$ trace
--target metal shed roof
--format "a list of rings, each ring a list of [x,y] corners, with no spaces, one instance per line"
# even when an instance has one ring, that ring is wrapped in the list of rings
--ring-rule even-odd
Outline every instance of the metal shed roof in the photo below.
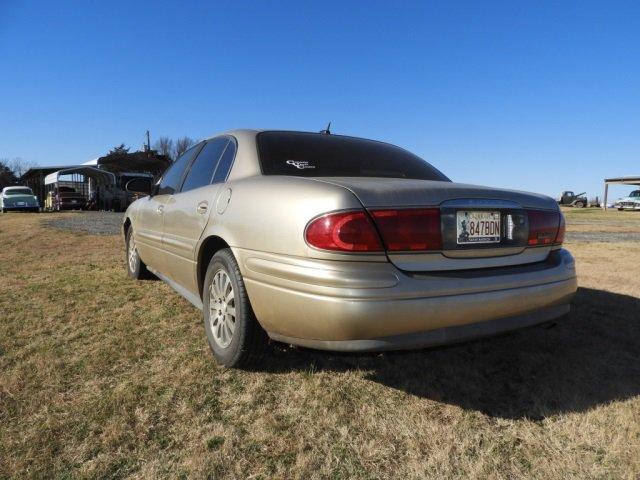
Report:
[[[92,166],[78,166],[62,169],[46,176],[44,180],[45,185],[53,184],[58,182],[58,178],[63,175],[67,175],[76,173],[85,175],[94,178],[99,178],[105,181],[105,183],[115,184],[116,180],[115,174]]]

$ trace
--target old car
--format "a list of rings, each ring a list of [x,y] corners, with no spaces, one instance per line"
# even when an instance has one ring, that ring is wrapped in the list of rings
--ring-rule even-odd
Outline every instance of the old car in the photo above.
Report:
[[[416,348],[451,343],[551,321],[567,314],[577,286],[574,259],[562,246],[565,229],[563,217],[555,200],[542,195],[456,183],[418,156],[388,143],[325,133],[235,130],[203,140],[178,158],[155,185],[138,179],[127,183],[127,190],[150,194],[130,205],[123,222],[128,275],[137,279],[154,273],[203,312],[204,328],[210,346],[219,364],[238,367],[260,358],[268,339],[301,346],[335,351],[369,351]]]
[[[10,211],[22,211],[39,212],[40,206],[37,198],[29,187],[21,186],[4,187],[0,193],[0,210],[3,213]]]
[[[626,197],[621,198],[616,201],[614,205],[618,210],[640,210],[640,190],[634,190]]]
[[[77,190],[76,188],[68,186],[55,186],[54,188],[48,191],[45,201],[45,211],[82,210],[86,208],[87,202],[85,195]]]

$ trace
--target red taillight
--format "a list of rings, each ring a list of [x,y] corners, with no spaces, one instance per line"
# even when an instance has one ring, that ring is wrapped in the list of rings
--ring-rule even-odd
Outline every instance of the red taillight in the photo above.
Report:
[[[565,232],[564,218],[560,212],[541,211],[533,210],[528,210],[529,229],[528,246],[550,245],[560,243],[564,240],[564,230]]]
[[[371,213],[387,250],[392,251],[411,251],[440,250],[442,246],[442,241],[440,217],[440,210],[436,208],[423,209],[373,210]]]
[[[337,212],[324,215],[313,220],[308,224],[305,234],[308,244],[319,249],[354,252],[379,252],[384,250],[378,235],[368,215],[362,211],[349,212]]]
[[[566,229],[566,225],[564,216],[560,211],[560,222],[555,242],[557,244],[562,244],[564,241]]]

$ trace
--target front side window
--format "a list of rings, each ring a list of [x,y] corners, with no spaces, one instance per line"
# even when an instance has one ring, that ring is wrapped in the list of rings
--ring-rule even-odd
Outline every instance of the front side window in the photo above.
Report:
[[[421,158],[401,148],[388,144],[359,138],[311,133],[275,131],[266,131],[258,134],[257,139],[260,162],[264,175],[283,175],[313,177],[373,177],[449,181],[447,177]]]
[[[219,160],[229,142],[228,137],[218,137],[207,142],[193,163],[186,177],[181,191],[184,192],[208,185],[212,183],[213,175]]]
[[[185,170],[189,165],[202,146],[201,143],[188,150],[182,155],[170,166],[161,179],[158,189],[158,194],[161,195],[166,194],[170,195],[175,193],[179,190]]]

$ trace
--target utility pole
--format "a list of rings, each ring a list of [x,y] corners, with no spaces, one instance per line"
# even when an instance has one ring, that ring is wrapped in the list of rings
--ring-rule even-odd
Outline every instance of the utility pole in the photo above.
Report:
[[[146,137],[147,141],[146,148],[147,152],[150,152],[150,133],[148,129],[146,132]]]

